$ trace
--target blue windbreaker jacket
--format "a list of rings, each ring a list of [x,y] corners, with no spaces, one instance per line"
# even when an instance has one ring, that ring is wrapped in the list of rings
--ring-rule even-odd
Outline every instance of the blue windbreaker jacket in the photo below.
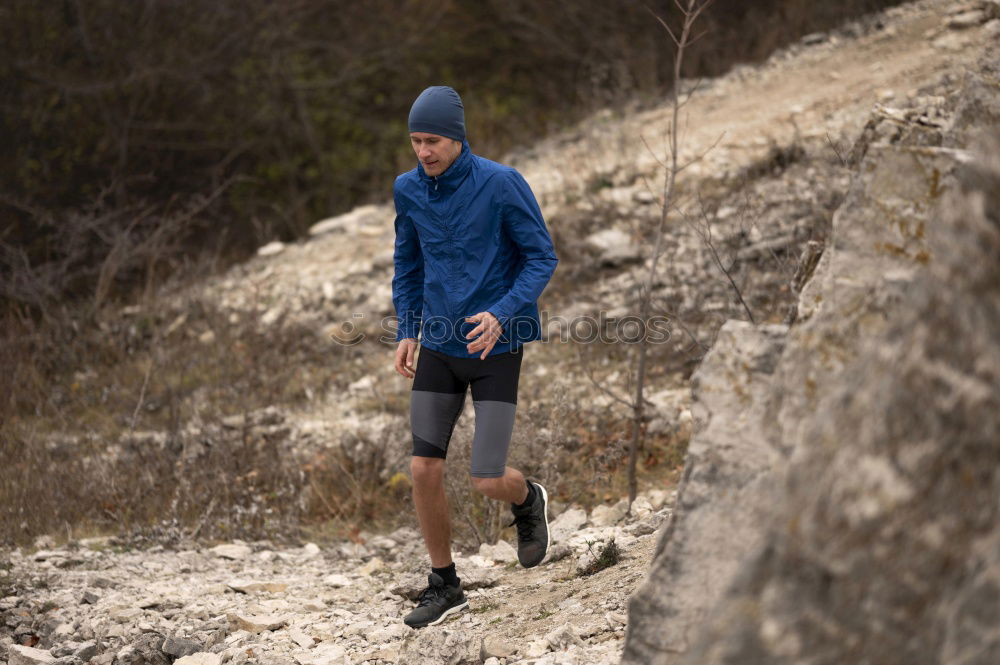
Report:
[[[485,311],[491,312],[503,325],[503,333],[488,355],[500,354],[542,337],[537,300],[553,274],[558,260],[537,201],[523,177],[514,169],[473,154],[464,140],[461,154],[444,173],[436,177],[427,176],[422,165],[397,177],[394,185],[395,233],[393,301],[398,319],[396,340],[419,337],[421,345],[455,357],[476,358],[483,352],[469,354],[466,345],[474,340],[464,336],[478,324],[465,322],[463,318]]]

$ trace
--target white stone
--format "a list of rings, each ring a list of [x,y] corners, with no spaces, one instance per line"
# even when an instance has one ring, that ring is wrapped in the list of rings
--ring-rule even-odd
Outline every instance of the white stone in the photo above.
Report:
[[[8,648],[8,665],[40,665],[55,662],[56,659],[47,651],[19,645],[10,645]]]
[[[299,628],[294,628],[289,631],[289,635],[293,641],[301,647],[307,649],[313,647],[315,643],[313,637],[309,635]]]
[[[552,541],[563,541],[567,539],[581,528],[587,523],[587,515],[583,509],[574,507],[564,511],[551,521],[549,526],[552,536]]]
[[[346,636],[357,635],[363,635],[374,626],[374,622],[366,620],[353,623],[343,630],[343,634]]]
[[[242,580],[238,579],[227,582],[226,586],[236,591],[244,593],[263,592],[267,592],[278,593],[286,591],[288,587],[287,583],[271,581],[264,581]]]
[[[294,658],[302,665],[341,665],[346,662],[346,647],[332,642],[323,642],[310,651],[304,654],[296,654]]]
[[[524,655],[528,658],[539,658],[548,652],[550,648],[549,643],[544,639],[532,641],[525,651]]]
[[[326,585],[336,587],[343,587],[350,586],[353,582],[345,575],[338,573],[332,573],[323,577],[322,582]]]
[[[384,561],[378,557],[374,557],[366,563],[359,567],[357,571],[360,575],[368,576],[372,575],[374,572],[382,570],[386,567]]]
[[[402,623],[394,623],[387,626],[373,629],[365,634],[367,641],[372,644],[380,644],[402,638],[414,630]]]
[[[239,543],[231,543],[218,545],[208,550],[217,557],[233,560],[241,560],[249,556],[252,552],[251,548],[245,544]]]
[[[220,654],[205,652],[198,652],[180,658],[174,662],[174,665],[222,665],[223,660]]]
[[[622,500],[611,506],[601,505],[597,506],[592,510],[590,520],[591,524],[596,527],[606,527],[615,525],[623,519],[628,507],[627,500]]]
[[[261,247],[257,251],[258,256],[264,257],[276,255],[282,252],[285,248],[285,244],[280,241],[273,241]]]
[[[239,630],[244,630],[253,633],[259,633],[265,631],[274,631],[286,625],[287,621],[285,617],[270,615],[260,615],[237,613],[228,613],[227,618],[232,628]]]
[[[517,561],[517,552],[511,544],[504,540],[499,540],[496,544],[492,545],[485,543],[481,544],[479,552],[479,556],[495,562],[506,563]]]
[[[312,558],[320,555],[321,551],[320,547],[314,543],[307,543],[302,549],[303,554],[308,558]]]

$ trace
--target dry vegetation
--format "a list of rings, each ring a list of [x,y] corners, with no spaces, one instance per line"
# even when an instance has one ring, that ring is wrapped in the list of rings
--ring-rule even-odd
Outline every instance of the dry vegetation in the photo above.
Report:
[[[162,294],[222,268],[273,237],[298,238],[315,219],[360,202],[383,199],[392,175],[410,166],[401,135],[407,106],[423,85],[446,79],[462,91],[477,152],[495,157],[608,103],[659,100],[670,74],[669,43],[642,4],[489,2],[443,4],[381,2],[354,9],[300,0],[292,2],[141,3],[10,3],[0,10],[0,79],[10,93],[0,112],[9,140],[0,159],[0,367],[0,543],[25,543],[42,533],[79,536],[88,532],[147,533],[163,538],[293,537],[328,522],[348,533],[399,520],[410,489],[398,474],[384,474],[391,440],[341,446],[314,460],[292,459],[275,440],[223,425],[225,418],[270,407],[295,408],[317,394],[347,386],[337,372],[367,350],[331,345],[313,330],[282,326],[280,335],[226,317],[201,301],[187,302],[182,311],[164,308]],[[511,464],[566,490],[556,500],[594,502],[622,495],[628,420],[537,396],[527,396],[521,414]],[[759,59],[789,40],[892,1],[858,0],[830,7],[794,0],[747,3],[719,0],[704,22],[711,35],[688,55],[685,76],[719,73],[735,62]],[[466,543],[493,539],[502,527],[498,509],[471,491],[464,476],[449,480],[453,500],[464,512],[457,530]],[[680,469],[688,433],[681,428],[646,441],[639,477],[664,478]],[[552,288],[559,292],[596,276],[586,247],[557,235],[562,263]],[[703,348],[684,355],[664,353],[653,362],[663,372],[691,372]],[[615,212],[597,210],[557,225],[581,237]],[[452,37],[428,58],[412,26]],[[190,422],[217,435],[192,455]],[[602,349],[599,362],[624,363],[620,349]],[[403,416],[405,404],[371,405]],[[669,18],[673,3],[658,8]]]

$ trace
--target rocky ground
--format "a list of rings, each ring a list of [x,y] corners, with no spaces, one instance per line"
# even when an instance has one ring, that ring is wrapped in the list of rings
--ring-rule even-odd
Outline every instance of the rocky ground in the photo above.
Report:
[[[561,535],[548,562],[528,572],[512,564],[512,550],[503,544],[456,557],[470,596],[470,610],[438,626],[412,632],[400,622],[426,578],[426,553],[413,529],[361,534],[353,541],[292,548],[268,542],[203,543],[190,538],[150,547],[125,539],[45,541],[0,557],[0,662],[19,663],[352,663],[614,663],[622,654],[629,601],[647,575],[674,501],[665,490],[647,492],[623,520],[623,505],[562,509],[554,527]],[[827,243],[834,213],[844,201],[866,146],[921,128],[908,145],[937,144],[956,107],[958,84],[987,44],[1000,40],[1000,11],[995,0],[920,0],[784,49],[759,67],[744,67],[702,85],[685,112],[693,121],[686,135],[686,154],[709,153],[681,178],[688,206],[698,190],[717,241],[762,328],[746,336],[762,338],[814,313],[800,310],[800,291],[819,293],[799,269]],[[209,350],[230,335],[224,325],[274,331],[292,327],[355,345],[327,391],[313,393],[306,382],[303,401],[205,424],[197,416],[182,424],[178,465],[195,465],[213,441],[252,430],[288,452],[306,454],[349,440],[406,440],[406,410],[372,405],[404,404],[409,384],[390,369],[388,345],[373,342],[391,309],[392,217],[388,206],[370,206],[316,225],[308,242],[263,247],[257,258],[197,287],[168,295],[163,340],[185,337]],[[540,198],[561,258],[560,271],[543,298],[543,308],[558,316],[628,312],[649,257],[643,230],[658,216],[658,166],[642,141],[657,145],[668,115],[661,109],[605,114],[512,157]],[[718,271],[696,223],[671,227],[657,297],[687,324],[682,346],[709,347],[727,319],[747,317]],[[585,380],[571,344],[538,344],[523,383],[524,403],[554,417],[532,433],[542,447],[575,450],[560,418],[589,412],[595,420],[625,416],[624,409]],[[650,398],[658,408],[652,435],[693,419],[688,367],[667,354],[654,362]],[[152,448],[166,455],[176,440],[141,426],[108,450],[124,458]],[[591,576],[577,575],[594,550],[614,537],[623,561]],[[605,360],[596,370],[607,386],[622,386],[629,379],[621,364]],[[743,438],[739,420],[714,425],[714,439],[736,447]],[[195,315],[197,303],[223,313],[224,327],[213,327]],[[387,474],[404,467],[405,445],[386,458]],[[465,413],[455,435],[467,440],[474,415]],[[703,393],[693,411],[700,420],[713,397]],[[689,635],[662,630],[663,639],[688,645]],[[65,432],[60,444],[73,445],[87,433]],[[709,551],[715,546],[708,532],[697,541]],[[729,323],[721,338],[738,334],[741,326]],[[704,602],[690,620],[700,623]]]
[[[312,544],[285,550],[266,542],[233,542],[210,547],[190,543],[178,549],[127,550],[111,538],[94,539],[12,556],[8,575],[22,582],[0,600],[0,612],[6,633],[0,644],[0,659],[16,665],[39,663],[127,665],[250,663],[324,665],[394,663],[513,663],[585,664],[617,662],[624,636],[626,600],[649,566],[656,532],[670,514],[673,496],[655,490],[638,498],[627,518],[625,501],[590,513],[571,506],[552,521],[553,547],[543,564],[529,571],[518,566],[514,546],[504,541],[482,546],[479,553],[455,558],[469,600],[470,608],[439,625],[414,631],[401,622],[426,582],[422,539],[407,527],[386,535],[362,534],[360,541],[324,548]],[[622,551],[619,563],[589,575],[582,574],[611,540]]]

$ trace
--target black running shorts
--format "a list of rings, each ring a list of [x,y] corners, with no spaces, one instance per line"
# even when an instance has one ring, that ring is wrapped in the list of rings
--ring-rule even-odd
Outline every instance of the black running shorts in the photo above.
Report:
[[[520,345],[517,349],[489,356],[484,359],[454,357],[426,347],[420,347],[411,394],[411,422],[414,456],[445,458],[454,427],[463,410],[467,389],[471,386],[475,417],[475,431],[471,453],[471,475],[475,477],[503,477],[514,424],[520,369],[524,345]]]

